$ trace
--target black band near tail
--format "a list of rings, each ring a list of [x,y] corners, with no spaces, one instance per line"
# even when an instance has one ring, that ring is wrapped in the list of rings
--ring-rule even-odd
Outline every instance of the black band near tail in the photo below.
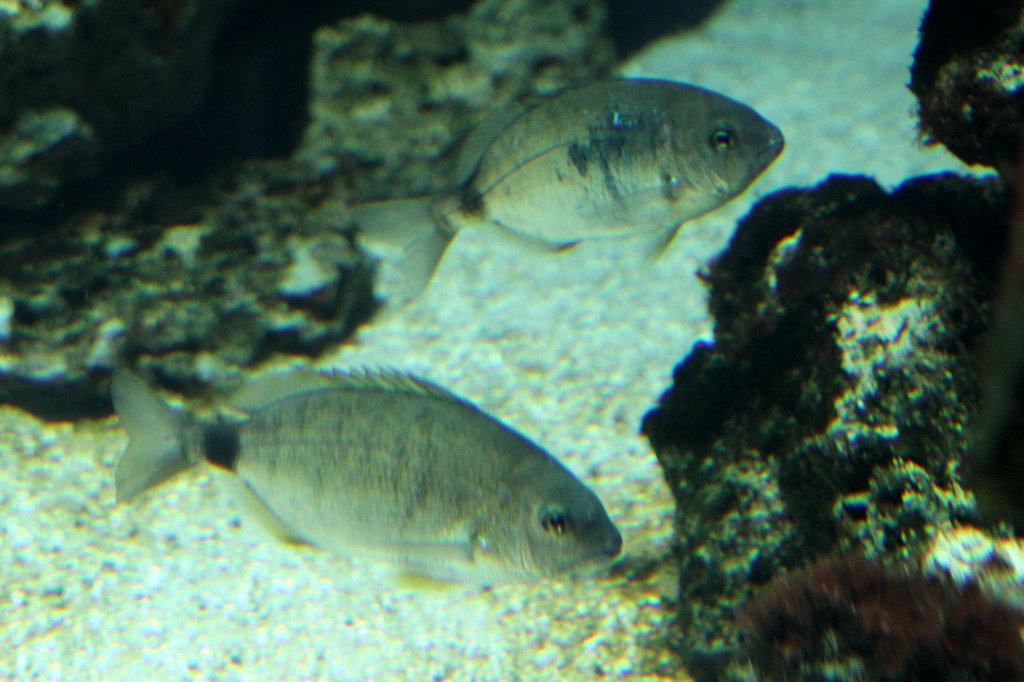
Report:
[[[229,423],[215,423],[205,426],[203,434],[203,453],[208,462],[215,466],[229,470],[234,470],[239,450],[239,438],[237,425]]]

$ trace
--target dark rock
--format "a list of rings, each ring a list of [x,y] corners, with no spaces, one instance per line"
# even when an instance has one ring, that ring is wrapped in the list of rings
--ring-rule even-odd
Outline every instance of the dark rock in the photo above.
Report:
[[[0,206],[18,210],[28,210],[43,207],[56,195],[65,183],[91,175],[96,171],[98,165],[99,147],[92,128],[72,111],[62,108],[41,110],[29,110],[19,117],[9,129],[0,135]]]
[[[562,89],[608,73],[614,56],[611,44],[602,32],[605,17],[602,3],[586,0],[543,2],[536,0],[480,0],[467,11],[430,24],[399,24],[368,15],[324,27],[315,34],[311,79],[310,122],[297,154],[326,177],[336,177],[342,191],[366,200],[446,190],[458,182],[452,175],[456,155],[451,153],[473,125],[491,113],[513,105],[521,99]]]
[[[977,497],[981,513],[990,521],[1004,521],[1013,525],[1018,532],[1024,529],[1024,452],[1024,165],[1017,168],[1014,185],[1015,205],[1010,225],[1006,263],[1004,267],[991,330],[984,354],[981,411],[972,435],[971,486]]]
[[[406,0],[290,3],[279,0],[154,0],[128,3],[105,0],[77,3],[40,0],[0,10],[0,170],[0,212],[31,210],[54,203],[58,192],[87,175],[116,173],[124,166],[173,167],[191,171],[253,154],[287,156],[300,140],[307,115],[322,122],[321,112],[345,133],[339,141],[316,141],[343,151],[357,168],[380,163],[379,136],[366,116],[339,126],[333,115],[361,104],[363,113],[371,111],[382,86],[410,86],[393,96],[406,113],[392,123],[430,130],[432,152],[451,144],[453,138],[438,139],[438,121],[454,123],[444,133],[465,129],[467,112],[504,104],[515,97],[548,88],[590,78],[611,65],[611,44],[602,34],[605,7],[597,0],[535,0],[417,3]],[[19,141],[18,154],[4,154],[5,139]],[[368,12],[392,18],[363,21],[350,19]],[[410,118],[413,113],[429,119],[432,129]],[[87,141],[69,153],[68,140]],[[38,134],[22,134],[29,121]],[[310,62],[318,80],[310,82]]]
[[[372,264],[353,248],[331,207],[353,201],[438,189],[453,184],[449,152],[478,119],[515,100],[604,75],[613,57],[599,0],[489,0],[418,4],[397,0],[373,6],[394,16],[342,18],[369,8],[369,2],[296,4],[276,0],[63,4],[43,1],[23,4],[16,15],[0,17],[0,259],[0,399],[53,419],[109,413],[105,379],[113,363],[130,362],[184,396],[236,382],[247,369],[280,353],[314,356],[346,339],[373,311]]]
[[[910,87],[919,100],[921,130],[927,139],[941,143],[966,163],[994,167],[1008,178],[1024,150],[1024,5],[1021,0],[932,0],[920,28],[921,39],[914,56]]]
[[[607,0],[608,30],[620,57],[627,57],[654,39],[686,30],[691,30],[709,19],[719,7],[726,3],[722,0],[689,0],[683,4],[675,0],[650,0],[640,3],[630,0]]]
[[[1024,3],[1020,0],[933,0],[922,24],[920,42],[913,65],[911,88],[920,100],[921,129],[927,138],[941,143],[966,162],[994,167],[1016,191],[1018,205],[1011,226],[1011,237],[989,345],[985,353],[984,398],[973,438],[971,482],[987,520],[1004,520],[1024,529],[1024,504],[1019,493],[1024,482],[1024,429],[1020,429],[1024,412],[1024,244],[1024,36]]]
[[[169,226],[149,187],[139,187],[131,213],[112,215],[98,213],[80,218],[57,239],[27,235],[0,244],[0,309],[8,309],[6,333],[0,336],[0,402],[16,404],[45,417],[58,418],[108,414],[110,406],[104,379],[116,363],[128,362],[145,368],[166,386],[192,394],[207,384],[222,387],[241,378],[244,369],[277,353],[313,356],[348,337],[373,311],[372,270],[343,233],[329,230],[313,218],[308,204],[320,198],[320,191],[283,162],[249,166],[211,205],[194,204],[176,215],[186,222]],[[147,222],[159,213],[165,221]]]
[[[699,344],[675,371],[673,386],[644,420],[643,430],[652,443],[677,502],[676,522],[680,568],[679,620],[683,655],[694,676],[712,678],[736,646],[733,613],[755,586],[824,552],[855,548],[872,556],[912,556],[919,552],[939,524],[974,518],[973,499],[962,489],[961,468],[967,447],[966,429],[978,404],[977,347],[988,322],[997,266],[1004,246],[1007,199],[1000,183],[942,176],[911,180],[889,195],[868,178],[834,176],[811,190],[783,190],[760,202],[740,224],[729,246],[710,268],[710,307],[715,320],[715,344]]]
[[[0,208],[24,210],[46,205],[64,185],[100,168],[94,161],[97,155],[109,155],[138,144],[156,132],[183,119],[201,105],[209,75],[209,59],[214,38],[238,0],[125,2],[102,1],[83,3],[38,2],[21,4],[15,12],[0,12],[0,122],[0,138],[21,137],[21,153],[0,155],[0,167],[11,168],[0,176]],[[31,120],[38,133],[30,136],[18,135]],[[78,141],[80,149],[69,157],[69,140]]]

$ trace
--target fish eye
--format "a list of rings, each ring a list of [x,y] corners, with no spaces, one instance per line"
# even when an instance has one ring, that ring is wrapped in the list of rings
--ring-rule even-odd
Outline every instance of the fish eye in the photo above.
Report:
[[[725,125],[714,129],[711,134],[709,140],[710,147],[718,152],[725,152],[734,146],[736,139],[735,131]]]
[[[540,524],[545,533],[550,535],[561,536],[568,530],[569,524],[568,518],[561,509],[551,508],[543,511],[540,516]]]

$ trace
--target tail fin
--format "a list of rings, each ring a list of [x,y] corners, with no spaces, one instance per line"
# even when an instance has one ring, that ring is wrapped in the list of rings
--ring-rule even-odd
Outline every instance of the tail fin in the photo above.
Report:
[[[425,289],[454,234],[435,211],[436,198],[432,196],[369,203],[353,207],[349,216],[358,226],[357,239],[361,246],[382,257],[397,254],[396,267],[400,274],[400,283],[397,295],[400,301],[410,300]]]
[[[129,436],[129,443],[116,468],[116,497],[118,502],[127,502],[189,468],[192,464],[188,457],[185,443],[186,427],[185,417],[168,406],[150,389],[127,369],[119,368],[114,371],[111,388],[114,407]]]

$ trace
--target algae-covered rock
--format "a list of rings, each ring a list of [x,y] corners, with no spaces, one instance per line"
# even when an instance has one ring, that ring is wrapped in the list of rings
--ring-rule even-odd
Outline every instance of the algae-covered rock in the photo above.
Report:
[[[920,104],[920,127],[926,139],[941,143],[966,162],[993,167],[1015,191],[1019,202],[1009,223],[1009,256],[1004,269],[990,341],[985,353],[985,375],[982,382],[984,400],[974,435],[972,484],[984,514],[990,520],[1003,520],[1024,528],[1024,505],[1020,491],[1024,481],[1024,379],[1024,279],[1020,265],[1024,248],[1024,163],[1024,3],[1020,0],[933,0],[921,25],[921,40],[913,63],[911,87]]]
[[[375,307],[372,264],[353,245],[327,206],[450,186],[452,151],[474,122],[515,100],[604,75],[613,57],[600,0],[466,0],[418,5],[396,0],[382,3],[166,2],[117,3],[104,0],[65,4],[40,0],[0,6],[0,186],[0,399],[52,418],[109,412],[105,378],[117,361],[143,365],[157,381],[186,395],[235,381],[244,370],[282,353],[313,356],[346,339]]]
[[[1024,5],[1020,0],[932,0],[922,23],[919,45],[915,53],[910,86],[920,103],[920,127],[926,138],[941,143],[965,162],[993,167],[1008,177],[1018,163],[1024,148]]]
[[[58,191],[138,148],[158,134],[186,125],[180,139],[198,160],[213,152],[234,154],[276,147],[264,136],[290,135],[291,119],[302,119],[303,104],[314,125],[305,138],[314,158],[347,164],[346,169],[365,170],[371,166],[404,167],[400,160],[438,154],[470,123],[465,117],[481,109],[508,104],[513,98],[591,78],[609,68],[613,56],[610,42],[603,34],[604,4],[596,0],[443,2],[420,6],[404,2],[288,3],[230,0],[164,2],[95,0],[78,3],[35,0],[0,4],[0,141],[19,139],[18,153],[7,155],[0,147],[0,210],[28,210],[52,204]],[[68,150],[67,139],[88,140],[78,164]],[[392,118],[378,116],[382,96],[391,102]],[[34,121],[38,134],[24,136],[25,121]],[[399,146],[390,127],[410,144]]]
[[[64,183],[90,175],[96,171],[99,147],[91,126],[86,123],[73,111],[60,107],[43,110],[29,110],[19,117],[10,128],[0,134],[0,206],[16,209],[30,209],[42,207],[59,191]]]
[[[477,121],[526,97],[554,91],[595,78],[609,71],[613,57],[610,40],[603,34],[604,4],[590,0],[543,2],[536,0],[480,0],[466,11],[433,23],[405,24],[367,15],[322,27],[315,33],[311,69],[310,121],[296,155],[326,176],[336,176],[342,188],[363,199],[425,193],[449,188],[458,181],[451,175],[457,144]]]
[[[968,427],[978,402],[977,350],[987,324],[1008,201],[999,183],[942,176],[911,180],[889,195],[870,179],[836,176],[809,190],[784,190],[760,202],[740,224],[728,248],[710,267],[710,307],[715,320],[714,344],[699,344],[675,371],[673,386],[644,420],[643,429],[655,449],[677,501],[680,577],[679,618],[684,656],[694,675],[711,678],[735,650],[734,612],[755,587],[817,555],[847,549],[885,557],[912,557],[922,552],[937,529],[974,516],[973,500],[961,485]]]
[[[170,226],[142,218],[154,208],[141,188],[135,216],[96,214],[65,230],[61,240],[25,235],[0,243],[0,299],[9,302],[10,313],[0,340],[0,402],[15,404],[52,418],[107,413],[110,403],[103,380],[117,363],[129,361],[149,369],[164,384],[192,393],[205,384],[221,385],[240,377],[244,369],[279,352],[314,356],[330,345],[344,340],[373,310],[371,269],[344,234],[329,230],[312,218],[308,206],[319,190],[302,185],[302,175],[292,170],[291,187],[282,185],[290,173],[283,162],[252,167],[236,178],[244,182],[209,205],[196,205],[177,215],[188,221]]]
[[[213,41],[238,0],[221,0],[170,2],[122,2],[103,0],[74,3],[42,1],[9,3],[0,9],[0,161],[0,210],[35,209],[52,201],[63,185],[100,170],[96,157],[108,157],[142,142],[149,136],[180,121],[201,107],[210,73]]]

